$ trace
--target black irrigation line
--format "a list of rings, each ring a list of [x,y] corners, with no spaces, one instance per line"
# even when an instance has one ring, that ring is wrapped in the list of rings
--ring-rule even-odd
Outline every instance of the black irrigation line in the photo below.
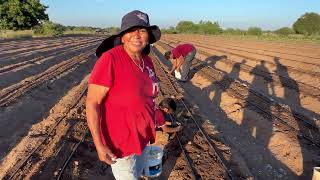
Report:
[[[231,180],[235,179],[234,178],[234,176],[232,170],[227,168],[227,167],[223,161],[222,160],[220,156],[217,152],[215,146],[208,138],[208,136],[203,130],[197,121],[192,114],[192,113],[189,109],[182,98],[178,100],[184,105],[185,111],[186,109],[191,116],[191,118],[198,128],[203,137],[209,145],[212,150],[216,156],[218,161],[223,167],[224,169],[227,173]],[[192,175],[196,180],[195,172],[193,171],[195,171],[192,165],[192,163],[186,154],[179,138],[178,134],[177,133],[177,137],[179,144],[179,145],[183,153],[185,160],[186,160],[189,167],[192,171]],[[159,61],[157,57],[156,60],[156,61],[168,83],[170,84],[172,91],[173,89],[176,95],[179,94],[175,87],[167,75],[165,75],[166,73]],[[156,58],[156,55],[155,56]]]
[[[232,180],[233,178],[233,173],[231,169],[228,169],[224,162],[223,162],[221,158],[217,152],[216,149],[209,139],[207,133],[205,133],[197,121],[194,117],[192,113],[182,99],[179,100],[181,101],[185,108],[191,116],[191,117],[193,121],[196,125],[205,139],[208,143],[210,147],[214,152],[220,164],[221,164],[228,174],[228,175]]]
[[[279,53],[283,54],[288,55],[296,56],[304,58],[309,58],[320,59],[319,57],[306,55],[296,54],[296,52],[294,53],[284,52],[272,50],[265,49],[261,49],[249,47],[232,45],[232,44],[218,42],[219,45],[226,45],[224,46],[218,46],[221,47],[230,46],[236,48],[243,48],[252,50],[256,51],[255,50],[266,52],[275,53]],[[214,43],[218,43],[215,41],[216,42],[211,41],[209,42]],[[295,48],[293,49],[298,49],[296,48]]]
[[[203,45],[199,44],[199,42],[198,43],[196,46],[197,46],[201,48],[209,49],[210,50],[214,50],[222,53],[229,54],[239,57],[243,58],[246,60],[251,60],[257,62],[261,62],[262,59],[251,57],[237,53],[232,52],[227,50],[216,49],[216,48]],[[306,74],[314,77],[318,77],[320,74],[320,72],[313,71],[307,70],[302,69],[298,67],[295,67],[287,65],[288,70],[289,70],[294,73],[302,74]],[[177,41],[170,40],[172,41],[168,40],[167,39],[167,43],[169,44],[164,43],[164,41],[160,42],[169,46],[171,47],[173,46],[169,45],[171,43],[177,44],[179,42],[186,42],[184,41],[175,40]],[[265,61],[265,63],[270,65],[272,66],[276,66],[273,62],[269,61]],[[311,65],[320,67],[320,65],[319,64],[315,64],[309,63]],[[313,88],[318,88],[311,85],[307,85]],[[298,61],[300,62],[298,63],[303,63],[305,62]],[[232,61],[234,60],[229,59]],[[307,63],[305,63],[305,64],[309,64]],[[296,60],[291,60],[294,61]],[[202,51],[201,49],[200,51]],[[288,60],[287,58],[286,60]]]
[[[177,133],[176,136],[176,138],[179,144],[180,150],[181,148],[184,157],[187,162],[188,165],[191,170],[192,177],[193,179],[197,179],[195,173],[196,170],[193,168],[191,161],[187,155],[187,153],[186,153],[179,137]]]
[[[64,49],[60,51],[55,51],[55,52],[40,56],[36,57],[26,61],[20,62],[13,64],[8,65],[1,68],[0,69],[0,75],[9,71],[16,68],[30,64],[33,64],[37,62],[38,61],[48,58],[53,59],[51,58],[56,58],[56,56],[60,56],[79,52],[79,50],[81,50],[98,44],[100,42],[94,41],[90,42],[86,42],[79,44],[75,44],[77,45],[73,46],[68,49]]]
[[[59,43],[53,45],[51,44],[47,46],[39,48],[40,47],[35,47],[32,49],[25,50],[21,52],[19,52],[7,53],[10,54],[5,56],[0,54],[0,62],[3,61],[7,62],[5,61],[15,60],[21,58],[25,58],[29,56],[32,56],[36,54],[45,53],[55,50],[56,52],[58,48],[59,50],[58,51],[62,51],[63,49],[70,48],[78,46],[82,44],[91,43],[95,43],[93,42],[99,43],[100,39],[87,39],[83,40],[77,40],[79,41],[74,40],[73,42],[69,42],[65,44],[63,42]],[[17,55],[10,55],[14,53]],[[18,49],[18,50],[23,48],[22,47]]]
[[[271,114],[270,115],[273,117],[277,119],[284,125],[295,131],[296,133],[310,142],[319,148],[320,148],[320,144],[316,142],[313,141],[310,137],[306,136],[303,134],[297,129],[287,123],[286,121],[279,117]],[[274,102],[275,101],[259,93],[256,93],[256,92],[249,89],[250,92],[263,101],[264,99],[268,99],[272,102]],[[262,108],[257,105],[256,104],[249,101],[246,102],[266,114],[270,114],[264,109]],[[301,121],[313,127],[318,129],[319,128],[315,126],[306,120],[303,119],[296,116],[294,117],[298,118]],[[237,92],[238,91],[232,91],[238,96],[235,98],[244,99],[243,95]],[[218,70],[208,65],[205,67],[215,71]],[[239,81],[236,80],[238,83],[246,87],[248,86],[244,84],[243,84]],[[221,82],[217,81],[220,86],[223,87],[223,85]],[[215,78],[211,76],[206,74],[209,78],[215,79]],[[195,59],[199,61],[197,62],[202,62],[201,60]],[[279,106],[281,106],[280,104]]]
[[[313,42],[313,45],[309,44],[301,45],[301,43],[294,43],[288,44],[288,42],[280,42],[262,41],[254,41],[258,44],[256,45],[259,46],[263,45],[267,43],[268,46],[272,46],[276,45],[282,48],[286,48],[291,50],[295,50],[296,52],[297,48],[299,50],[301,48],[308,49],[312,48],[310,49],[319,50],[314,46],[318,46],[318,44],[314,44]],[[236,42],[228,42],[233,44],[238,43],[238,45],[240,40],[242,41],[246,39],[237,39]],[[264,49],[264,51],[271,52],[280,53],[279,51],[273,50],[268,50]],[[216,41],[222,40],[221,38],[217,40],[214,39],[214,42],[212,40],[211,42],[216,43]],[[232,45],[235,47],[239,47],[246,48],[243,46],[236,46]],[[231,46],[230,44],[223,44]],[[248,48],[251,49],[255,49],[253,48]],[[294,55],[296,54],[292,54],[290,55]],[[229,39],[228,39],[226,40],[231,40]],[[298,45],[299,47],[296,46]],[[309,46],[311,45],[312,47]],[[223,38],[225,38],[224,36]],[[307,41],[306,43],[308,43]],[[290,54],[289,52],[288,54]]]
[[[320,89],[310,84],[306,84],[305,82],[297,81],[300,90],[295,87],[292,87],[290,80],[286,76],[282,75],[276,75],[273,73],[271,73],[272,77],[271,81],[272,80],[277,83],[279,83],[279,86],[285,86],[296,91],[300,91],[313,98],[320,100],[320,96],[319,95]],[[299,74],[303,74],[304,73],[309,74],[308,71],[305,71],[288,66],[285,66],[290,70]],[[180,41],[173,42],[175,41],[165,40],[161,42],[158,42],[161,47],[163,43],[164,45],[172,47],[170,44],[172,43],[176,44]],[[221,61],[228,65],[231,65],[238,62],[234,60],[228,58],[219,60]],[[248,70],[255,68],[249,65],[244,64],[242,65],[243,67],[245,72],[250,73],[250,71]],[[213,55],[211,54],[206,52],[202,49],[196,49],[199,53],[209,57]],[[245,56],[239,55],[235,55],[246,59],[251,60],[250,59],[256,62],[257,62],[262,60],[256,59],[255,59]],[[275,80],[274,77],[278,77],[290,82],[286,83],[288,84],[282,85],[283,84],[279,80]],[[261,73],[266,73],[265,71],[259,71],[262,72],[260,73],[253,72],[255,74],[259,76],[265,77],[265,76]],[[197,46],[201,48],[210,49],[208,50],[212,49],[212,48],[198,44]],[[219,50],[215,50],[223,53],[230,54],[228,51]],[[272,65],[273,66],[277,66],[273,63],[268,61],[264,61],[268,64]],[[314,73],[310,75],[314,76]],[[312,91],[312,93],[310,92],[308,91]],[[240,69],[242,69],[241,66]]]
[[[191,171],[192,179],[197,180],[196,175],[195,171],[196,171],[193,167],[190,159],[185,151],[185,150],[182,144],[178,134],[175,135],[177,136],[175,136],[178,142],[180,148],[183,154],[185,161],[186,159],[187,164],[189,167]],[[171,89],[173,89],[175,93],[175,95],[179,94],[179,93],[171,82],[169,78],[168,77],[164,75],[164,76],[171,87]],[[165,73],[160,63],[157,61],[158,66],[162,71],[163,72]],[[161,90],[160,88],[160,92],[163,97],[164,95],[164,94]],[[171,115],[170,118],[172,118]]]
[[[18,163],[17,165],[13,167],[13,171],[11,174],[10,172],[4,177],[8,177],[9,180],[13,179],[14,177],[18,172],[21,169],[25,166],[27,162],[41,146],[49,139],[52,133],[59,124],[66,118],[68,113],[65,114],[65,115],[57,119],[56,123],[53,126],[47,133],[45,138],[40,142],[38,146],[33,149],[29,154],[29,155],[24,158],[24,159],[19,162]],[[81,94],[77,98],[72,104],[69,108],[69,110],[70,110],[76,106],[80,100],[85,94],[87,92],[87,88],[86,88],[82,90]],[[83,140],[79,141],[82,142]]]
[[[279,117],[272,115],[274,117],[280,121],[283,124],[288,127],[292,129],[298,134],[302,137],[306,139],[320,148],[320,144],[315,142],[310,138],[306,136],[299,132],[299,130],[288,124],[286,121]],[[250,93],[254,94],[254,95],[262,100],[267,99],[271,101],[272,102],[274,102],[281,107],[282,107],[281,104],[278,103],[274,101],[274,100],[267,97],[266,96],[256,92],[253,90],[248,89],[249,92],[250,90]],[[293,117],[298,119],[308,125],[316,129],[318,129],[318,127],[306,120],[300,117],[296,116],[293,115]],[[268,114],[268,112],[254,104],[255,103],[247,102],[251,105],[255,107],[265,113]],[[211,70],[221,72],[221,71],[215,68],[208,65],[204,66],[208,68]],[[237,98],[244,99],[243,95],[239,93],[236,91],[233,92],[237,95]],[[245,87],[247,87],[247,84],[240,82],[242,81],[236,80],[234,81]],[[196,63],[201,63],[205,64],[205,62],[195,58],[198,62]],[[205,73],[208,77],[215,79],[215,78]],[[223,84],[219,83],[222,87],[223,87]],[[170,45],[166,44],[167,45],[171,47]],[[298,112],[294,112],[295,114]],[[165,44],[164,42],[163,44]],[[224,73],[223,71],[222,73]]]
[[[250,57],[245,55],[241,55],[241,54],[235,52],[231,52],[232,50],[237,51],[259,55],[265,56],[273,58],[274,57],[278,57],[276,56],[271,55],[255,52],[251,52],[246,50],[233,48],[220,46],[216,45],[213,45],[213,43],[206,44],[207,46],[206,47],[202,45],[200,45],[200,42],[192,40],[190,40],[199,45],[196,45],[205,48],[211,49],[222,52],[226,53],[229,52],[229,54],[240,56],[249,59],[254,59],[259,60],[259,58]],[[282,59],[305,64],[312,65],[320,67],[320,65],[318,64],[306,62],[295,60],[291,58],[282,58]],[[175,41],[179,41],[183,40],[182,42],[185,40],[183,39],[177,39],[176,37]],[[310,74],[314,73],[318,73],[316,75],[319,73],[311,71],[310,70]],[[320,59],[318,58],[312,57],[314,58],[312,59]],[[222,49],[226,49],[227,50],[220,50]],[[175,42],[171,41],[174,43],[177,43]],[[217,49],[217,48],[221,48],[221,49]],[[279,53],[281,53],[280,51]]]
[[[63,164],[64,165],[60,168],[58,168],[59,172],[58,177],[55,179],[60,180],[66,168],[74,154],[76,150],[77,150],[81,143],[83,143],[84,140],[88,132],[88,127],[86,127],[86,129],[82,136],[80,141],[76,144],[73,147],[71,152],[68,157]]]
[[[68,62],[63,61],[38,74],[33,76],[32,80],[25,81],[25,79],[20,81],[20,82],[11,86],[10,86],[3,90],[4,92],[0,91],[0,107],[5,106],[6,106],[18,97],[39,85],[44,83],[44,82],[49,80],[64,72],[72,67],[77,64],[79,64],[83,61],[88,59],[93,51],[92,48],[91,49],[78,55],[68,59]],[[10,88],[9,90],[7,89]]]
[[[8,53],[9,55],[2,56],[4,55],[2,54],[0,54],[0,61],[5,61],[14,60],[20,58],[24,58],[27,56],[31,56],[35,54],[43,53],[47,53],[46,52],[58,49],[69,48],[75,47],[81,44],[92,43],[96,42],[98,43],[102,40],[99,38],[98,40],[97,38],[95,39],[92,38],[88,39],[74,40],[71,42],[69,42],[63,45],[64,41],[58,42],[60,43],[55,43],[54,45],[50,44],[47,46],[42,47],[40,48],[36,46],[34,47],[32,47],[27,50],[22,50],[22,52],[12,52]],[[9,54],[13,54],[13,53],[17,54],[13,56]],[[23,48],[24,47],[20,47],[18,50]]]

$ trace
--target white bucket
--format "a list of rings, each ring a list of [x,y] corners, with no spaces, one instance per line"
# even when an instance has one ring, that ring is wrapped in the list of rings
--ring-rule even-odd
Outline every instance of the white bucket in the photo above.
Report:
[[[181,71],[175,70],[174,73],[175,77],[180,80],[181,80],[182,76],[180,72]]]
[[[156,146],[147,146],[146,153],[146,160],[147,158],[146,166],[143,171],[143,175],[149,177],[159,177],[162,171],[162,163],[163,151],[160,147]]]
[[[320,180],[320,167],[314,167],[313,176],[312,180]]]

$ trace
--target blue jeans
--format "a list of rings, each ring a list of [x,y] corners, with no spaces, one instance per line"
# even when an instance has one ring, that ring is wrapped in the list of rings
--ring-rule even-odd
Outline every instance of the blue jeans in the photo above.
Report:
[[[141,176],[147,160],[146,154],[148,154],[145,152],[147,148],[146,147],[140,156],[134,154],[126,157],[120,158],[115,161],[117,161],[116,163],[111,165],[112,171],[114,176],[116,180],[138,180],[139,176],[140,178]]]
[[[180,68],[175,70],[175,76],[178,80],[185,81],[188,79],[188,76],[192,62],[192,61],[194,58],[196,53],[196,49],[192,50],[190,53],[189,52],[185,58],[185,60],[183,64],[182,64]]]

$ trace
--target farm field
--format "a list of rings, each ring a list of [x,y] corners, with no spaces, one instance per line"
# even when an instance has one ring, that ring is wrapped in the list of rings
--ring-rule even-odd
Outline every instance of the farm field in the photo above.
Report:
[[[319,151],[320,147],[320,44],[314,43],[283,42],[255,40],[243,40],[211,36],[175,34],[162,36],[161,40],[153,45],[150,55],[153,61],[160,82],[161,92],[157,101],[164,97],[173,96],[177,98],[178,108],[176,119],[183,124],[184,130],[168,142],[167,136],[160,132],[156,133],[164,148],[163,173],[158,179],[311,179],[313,167],[320,165]],[[96,48],[106,36],[83,35],[57,38],[42,38],[19,40],[0,40],[0,130],[0,179],[11,179],[31,178],[40,179],[50,178],[60,179],[113,179],[111,168],[99,161],[86,123],[85,112],[85,102],[88,77],[97,59],[94,54]],[[166,73],[169,63],[163,56],[164,52],[182,43],[191,43],[198,49],[189,76],[190,81],[183,83],[177,81]]]

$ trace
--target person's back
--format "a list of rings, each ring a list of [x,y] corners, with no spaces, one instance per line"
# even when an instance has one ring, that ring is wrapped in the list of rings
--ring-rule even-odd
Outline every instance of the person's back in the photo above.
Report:
[[[159,106],[160,107],[155,110],[155,118],[156,122],[155,123],[158,129],[162,130],[163,132],[172,133],[178,132],[182,130],[182,127],[180,123],[175,122],[175,121],[173,118],[174,114],[176,110],[177,106],[175,102],[172,98],[165,98],[160,102]]]
[[[190,69],[192,60],[194,59],[196,53],[196,49],[193,45],[189,44],[181,44],[179,45],[171,50],[172,51],[167,51],[164,55],[166,59],[172,59],[172,64],[173,64],[172,68],[168,73],[168,74],[172,74],[174,71],[174,75],[178,81],[186,82],[188,80],[188,76]]]
[[[189,44],[181,44],[177,46],[173,49],[172,50],[173,58],[176,59],[180,57],[181,56],[185,57],[196,48],[193,45]]]

